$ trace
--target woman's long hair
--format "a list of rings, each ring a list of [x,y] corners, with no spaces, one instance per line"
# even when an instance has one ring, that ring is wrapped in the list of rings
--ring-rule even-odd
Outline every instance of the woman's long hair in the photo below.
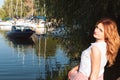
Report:
[[[120,38],[117,28],[117,26],[115,22],[116,21],[112,21],[114,20],[107,18],[106,18],[99,20],[97,23],[97,24],[102,23],[104,27],[105,41],[107,44],[107,57],[109,64],[109,66],[113,65],[114,62],[118,52],[118,50],[120,47]]]

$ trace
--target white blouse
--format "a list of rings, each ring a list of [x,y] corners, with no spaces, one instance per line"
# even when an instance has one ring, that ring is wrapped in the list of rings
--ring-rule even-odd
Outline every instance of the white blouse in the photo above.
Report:
[[[90,55],[92,46],[96,46],[98,49],[99,47],[99,49],[101,52],[101,60],[100,69],[99,76],[101,76],[104,72],[104,68],[107,62],[107,58],[106,54],[107,50],[106,47],[106,43],[104,42],[94,42],[96,43],[91,43],[90,47],[89,47],[85,50],[83,51],[81,55],[81,59],[79,71],[80,72],[87,76],[88,78],[90,76],[91,70],[91,59]]]

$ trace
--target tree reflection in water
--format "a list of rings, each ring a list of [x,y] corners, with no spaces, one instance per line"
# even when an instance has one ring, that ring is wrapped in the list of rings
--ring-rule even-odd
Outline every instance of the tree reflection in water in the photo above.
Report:
[[[47,37],[42,35],[35,35],[32,37],[35,44],[35,49],[36,49],[35,51],[37,52],[35,52],[39,59],[38,58],[39,62],[39,67],[40,65],[39,72],[39,78],[36,80],[42,80],[40,79],[45,80],[52,80],[50,79],[55,80],[64,80],[66,76],[67,72],[66,68],[68,67],[68,60],[70,60],[66,57],[62,60],[61,60],[63,55],[65,55],[63,51],[59,50],[59,46],[60,47],[62,48],[63,47],[59,45],[55,45],[58,44],[58,40],[53,39],[55,40],[52,39],[54,38],[48,38],[48,35]]]

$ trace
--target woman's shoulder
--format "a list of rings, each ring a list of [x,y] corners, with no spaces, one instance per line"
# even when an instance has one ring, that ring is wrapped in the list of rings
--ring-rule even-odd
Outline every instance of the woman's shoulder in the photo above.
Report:
[[[106,46],[106,42],[95,42],[90,44],[93,46]]]
[[[93,42],[95,43],[91,43],[91,47],[95,47],[94,46],[100,49],[105,49],[106,47],[106,42]]]

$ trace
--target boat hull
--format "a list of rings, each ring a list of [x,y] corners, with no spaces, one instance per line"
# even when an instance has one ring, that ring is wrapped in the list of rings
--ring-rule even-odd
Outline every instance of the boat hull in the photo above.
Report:
[[[22,38],[27,39],[31,37],[31,35],[35,32],[31,30],[32,31],[11,31],[7,33],[7,36],[11,38],[20,38],[21,39]]]

